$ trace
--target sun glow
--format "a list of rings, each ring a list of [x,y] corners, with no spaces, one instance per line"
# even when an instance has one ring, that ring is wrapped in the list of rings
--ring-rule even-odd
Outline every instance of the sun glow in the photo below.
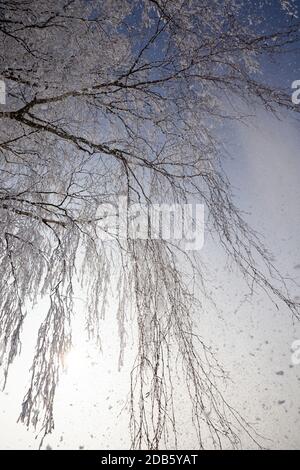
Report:
[[[86,367],[87,358],[85,352],[82,348],[76,347],[72,347],[70,351],[65,354],[63,361],[64,370],[65,370],[67,374],[73,375],[74,372],[78,374],[83,372]]]

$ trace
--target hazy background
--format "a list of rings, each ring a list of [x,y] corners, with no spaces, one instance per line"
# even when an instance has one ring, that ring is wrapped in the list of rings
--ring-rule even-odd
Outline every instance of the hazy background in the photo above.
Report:
[[[289,312],[277,308],[260,292],[247,301],[247,290],[238,272],[224,270],[224,259],[222,254],[208,242],[204,244],[203,253],[209,261],[213,276],[212,280],[219,311],[209,310],[196,319],[202,337],[217,350],[220,361],[230,374],[232,382],[228,384],[226,396],[245,417],[257,426],[257,430],[270,441],[263,442],[271,448],[300,448],[300,365],[294,367],[291,362],[291,346],[294,340],[300,339],[300,324],[294,324]],[[299,124],[285,119],[278,121],[265,114],[255,119],[255,125],[241,126],[228,134],[231,156],[225,163],[225,168],[234,186],[238,205],[248,213],[248,219],[264,238],[266,246],[273,252],[277,265],[284,274],[288,274],[300,282],[300,256],[299,243],[300,221],[300,162],[299,153],[300,143]],[[55,403],[55,429],[52,436],[46,437],[43,448],[49,445],[53,448],[129,448],[128,416],[123,410],[129,390],[129,373],[133,358],[133,352],[130,346],[133,334],[129,328],[124,368],[118,373],[118,347],[117,326],[112,307],[111,316],[103,324],[103,353],[88,345],[79,333],[85,305],[78,297],[77,302],[77,324],[74,340],[76,347],[68,359],[68,371],[62,375]],[[35,324],[31,321],[25,323],[23,339],[23,356],[16,361],[11,370],[6,390],[0,394],[0,449],[37,448],[39,443],[33,432],[16,423],[29,378],[29,369],[41,314],[45,314],[47,304],[42,302],[36,308],[33,315],[37,320]],[[180,433],[180,448],[197,448],[197,443],[184,406],[181,409]],[[300,296],[300,290],[295,287],[294,296]],[[245,446],[251,446],[249,441]]]

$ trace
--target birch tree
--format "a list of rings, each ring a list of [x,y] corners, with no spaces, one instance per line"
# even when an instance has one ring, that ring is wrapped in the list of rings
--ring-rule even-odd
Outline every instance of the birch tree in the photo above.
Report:
[[[158,239],[104,241],[97,215],[100,204],[115,203],[121,195],[130,203],[161,204],[203,203],[207,214],[206,229],[234,262],[251,289],[262,289],[277,303],[286,305],[295,318],[299,318],[299,305],[291,300],[286,281],[274,265],[268,252],[234,203],[230,182],[221,168],[225,150],[218,129],[228,120],[242,122],[250,107],[255,110],[260,107],[276,115],[281,109],[294,111],[289,94],[270,83],[261,71],[264,61],[274,59],[299,41],[299,24],[295,3],[287,0],[273,2],[281,13],[281,26],[276,29],[263,18],[269,2],[225,0],[38,0],[0,0],[0,76],[6,87],[6,103],[0,107],[0,213],[0,355],[5,387],[10,366],[20,351],[23,321],[30,321],[31,305],[43,296],[49,298],[49,309],[40,326],[32,365],[30,384],[22,405],[20,420],[28,426],[32,425],[45,436],[54,429],[53,402],[65,355],[72,345],[72,320],[76,313],[73,303],[75,274],[80,276],[87,301],[86,326],[90,340],[101,341],[101,320],[108,312],[110,283],[116,282],[119,301],[117,311],[120,341],[120,367],[123,359],[126,312],[131,311],[137,332],[137,354],[130,378],[129,423],[133,448],[155,449],[180,445],[173,398],[175,383],[174,356],[186,382],[200,449],[209,444],[215,448],[240,446],[241,428],[260,446],[256,432],[224,397],[218,385],[225,373],[214,354],[198,335],[197,325],[210,290],[204,276],[201,253],[186,251],[176,242]]]

